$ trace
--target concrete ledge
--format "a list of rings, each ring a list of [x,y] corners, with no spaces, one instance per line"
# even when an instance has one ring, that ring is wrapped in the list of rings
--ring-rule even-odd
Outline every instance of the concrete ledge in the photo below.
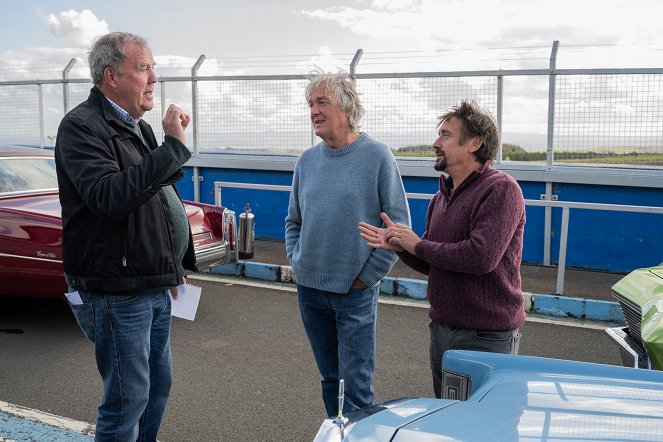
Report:
[[[25,441],[56,442],[94,442],[95,425],[83,422],[25,407],[0,401],[0,442]]]
[[[532,296],[532,305],[529,311],[552,316],[558,316],[614,322],[625,323],[625,319],[618,302],[592,300],[551,295],[536,294]]]
[[[622,323],[626,323],[618,302],[602,301],[543,294],[524,293],[524,307],[526,312],[552,316]],[[295,283],[296,279],[290,266],[283,266],[266,263],[242,261],[235,264],[226,264],[213,267],[210,271],[214,274],[233,276],[241,276],[249,278],[278,282]],[[426,299],[427,289],[427,281],[418,279],[385,277],[380,285],[380,292],[388,295],[419,300]]]

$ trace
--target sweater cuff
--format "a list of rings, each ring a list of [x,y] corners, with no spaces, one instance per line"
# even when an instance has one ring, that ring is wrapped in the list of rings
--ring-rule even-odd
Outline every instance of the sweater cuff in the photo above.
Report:
[[[364,267],[359,274],[357,278],[361,280],[367,287],[372,288],[381,282],[384,276],[380,273],[377,272],[372,268],[368,266],[364,266]]]
[[[428,248],[426,243],[430,242],[424,239],[423,239],[422,240],[418,242],[416,246],[414,251],[417,258],[430,262],[426,257],[426,253]]]

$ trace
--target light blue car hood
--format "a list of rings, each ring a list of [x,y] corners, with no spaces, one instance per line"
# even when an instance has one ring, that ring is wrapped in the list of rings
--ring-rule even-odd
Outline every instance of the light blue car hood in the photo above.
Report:
[[[348,432],[345,441],[373,440],[403,442],[475,441],[480,442],[503,441],[663,441],[663,372],[659,372],[596,364],[540,358],[457,351],[445,360],[445,369],[472,376],[473,387],[470,399],[462,402],[431,399],[414,399],[360,421]]]

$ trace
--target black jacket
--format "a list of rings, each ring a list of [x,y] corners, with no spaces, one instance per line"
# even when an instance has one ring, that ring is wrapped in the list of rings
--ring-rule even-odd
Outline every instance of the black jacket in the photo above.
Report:
[[[163,186],[172,185],[183,176],[181,165],[190,155],[189,150],[178,140],[168,136],[160,147],[149,124],[142,120],[139,124],[149,148],[117,118],[112,108],[101,92],[94,86],[88,99],[69,112],[62,121],[58,130],[55,155],[63,224],[63,261],[67,283],[75,289],[112,294],[126,293],[173,287],[181,283],[185,269],[195,271],[195,258],[190,228],[188,249],[182,263],[174,256],[171,213]]]

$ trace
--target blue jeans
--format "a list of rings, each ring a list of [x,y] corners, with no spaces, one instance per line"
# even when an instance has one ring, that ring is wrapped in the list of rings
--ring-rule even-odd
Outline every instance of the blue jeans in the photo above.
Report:
[[[433,380],[433,386],[435,397],[440,399],[441,395],[442,371],[442,358],[445,351],[451,349],[480,351],[509,354],[518,354],[520,337],[519,329],[507,331],[498,331],[467,329],[462,329],[448,326],[432,320],[429,324],[430,340],[430,363]]]
[[[156,441],[170,391],[172,380],[172,372],[170,342],[171,302],[168,291],[152,292],[128,295],[108,295],[79,291],[83,304],[70,306],[84,334],[94,343],[97,366],[103,382],[104,391],[97,415],[95,441],[127,442],[132,441]]]
[[[338,393],[339,379],[344,379],[345,392],[344,413],[372,405],[374,398],[372,382],[375,366],[378,287],[361,289],[352,289],[346,294],[335,293],[297,285],[299,304],[302,320],[322,379],[321,383],[323,400],[328,417],[338,414]]]

